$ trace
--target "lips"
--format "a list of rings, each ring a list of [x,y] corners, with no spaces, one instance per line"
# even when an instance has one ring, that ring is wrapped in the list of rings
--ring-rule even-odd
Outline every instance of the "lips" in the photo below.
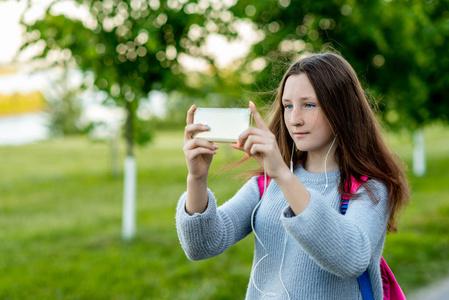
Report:
[[[309,134],[309,132],[293,132],[293,134],[294,136],[299,138],[302,137],[307,136],[305,135]]]

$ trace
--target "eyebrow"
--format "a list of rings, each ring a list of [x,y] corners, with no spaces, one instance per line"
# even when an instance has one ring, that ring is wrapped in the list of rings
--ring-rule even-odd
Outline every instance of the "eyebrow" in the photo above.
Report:
[[[302,101],[307,100],[315,100],[313,101],[317,100],[313,98],[314,97],[308,96],[303,96],[305,97],[300,97],[298,100]],[[292,102],[292,100],[285,98],[283,98],[282,101],[285,102]]]

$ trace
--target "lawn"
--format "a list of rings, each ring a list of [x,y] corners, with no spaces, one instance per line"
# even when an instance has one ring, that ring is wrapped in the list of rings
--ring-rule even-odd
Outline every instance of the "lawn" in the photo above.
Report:
[[[253,236],[247,238],[218,257],[199,262],[188,262],[179,246],[176,234],[174,216],[177,199],[185,188],[186,169],[182,149],[182,131],[161,132],[152,145],[137,150],[138,168],[138,234],[133,242],[123,242],[120,237],[122,194],[122,179],[111,175],[109,147],[107,143],[94,142],[82,137],[59,139],[18,147],[0,147],[1,164],[0,201],[0,299],[240,299],[244,297],[251,264]],[[437,126],[426,129],[426,139],[428,155],[428,174],[420,179],[409,174],[412,191],[412,201],[402,215],[399,233],[388,236],[384,255],[407,293],[449,273],[449,142],[449,130]],[[223,168],[240,157],[239,153],[222,146],[212,166],[209,183],[221,203],[229,197],[242,185],[243,179],[237,177],[242,167],[229,171]],[[406,134],[388,135],[388,142],[410,167],[411,139]]]

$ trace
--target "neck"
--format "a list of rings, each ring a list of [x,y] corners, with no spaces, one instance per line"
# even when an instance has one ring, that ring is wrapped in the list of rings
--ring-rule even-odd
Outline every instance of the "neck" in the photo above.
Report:
[[[338,170],[339,167],[335,159],[335,145],[331,150],[327,158],[326,169],[325,168],[325,161],[326,155],[329,149],[330,145],[319,151],[311,151],[307,152],[307,156],[304,168],[308,171],[311,172],[321,173],[326,171],[330,172]]]

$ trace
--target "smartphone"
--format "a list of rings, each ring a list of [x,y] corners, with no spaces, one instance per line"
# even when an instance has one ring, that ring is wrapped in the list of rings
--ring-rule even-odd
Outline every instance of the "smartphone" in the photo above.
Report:
[[[251,113],[249,108],[199,108],[196,109],[194,116],[194,123],[196,124],[201,123],[209,126],[210,130],[205,132],[201,132],[195,135],[195,137],[202,138],[214,142],[223,142],[232,143],[237,141],[240,134],[250,126],[250,117]]]

